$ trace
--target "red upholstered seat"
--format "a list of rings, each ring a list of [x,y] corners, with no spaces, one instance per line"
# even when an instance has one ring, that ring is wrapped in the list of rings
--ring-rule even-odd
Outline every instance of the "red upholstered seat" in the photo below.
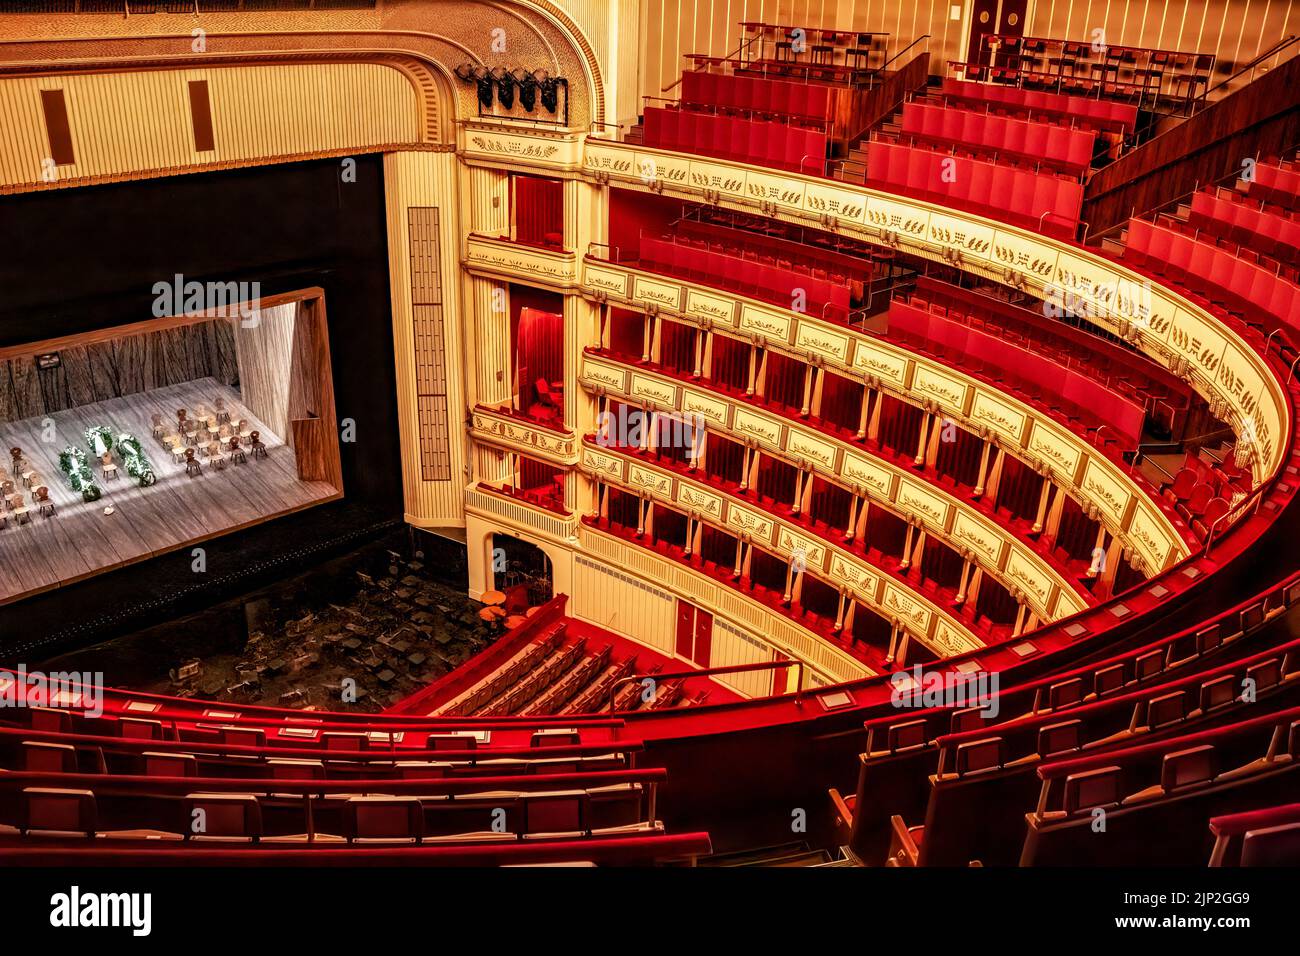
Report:
[[[424,814],[421,801],[415,796],[389,796],[374,795],[350,797],[344,807],[344,836],[350,842],[419,842],[424,836]]]
[[[97,828],[97,811],[94,793],[88,790],[45,788],[24,788],[22,792],[21,813],[19,820],[19,830],[76,835],[93,836]]]
[[[1185,501],[1191,497],[1193,491],[1197,485],[1199,478],[1196,472],[1192,469],[1184,468],[1176,474],[1170,489],[1176,498],[1181,501]]]

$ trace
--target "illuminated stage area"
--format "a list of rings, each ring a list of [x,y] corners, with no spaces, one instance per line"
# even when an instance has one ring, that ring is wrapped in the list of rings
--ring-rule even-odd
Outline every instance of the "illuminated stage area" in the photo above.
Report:
[[[130,327],[0,352],[5,385],[4,412],[35,412],[0,424],[0,442],[7,451],[0,464],[0,603],[8,602],[342,496],[334,430],[327,350],[315,351],[320,300],[291,300],[241,318],[178,317],[161,320],[144,331]]]

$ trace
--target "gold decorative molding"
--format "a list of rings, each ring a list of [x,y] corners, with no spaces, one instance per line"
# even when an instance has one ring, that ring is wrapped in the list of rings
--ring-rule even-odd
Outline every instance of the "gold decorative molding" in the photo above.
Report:
[[[662,189],[689,199],[702,199],[706,187],[717,205],[740,210],[757,210],[792,222],[819,223],[830,212],[836,233],[887,244],[940,262],[960,253],[963,268],[1006,284],[1010,271],[1027,290],[1046,299],[1064,292],[1089,311],[1091,320],[1112,331],[1129,333],[1143,352],[1169,369],[1178,355],[1186,365],[1185,377],[1206,400],[1222,402],[1237,438],[1258,451],[1253,479],[1259,484],[1277,472],[1290,445],[1291,417],[1287,396],[1267,363],[1243,338],[1182,295],[1092,251],[979,216],[859,186],[721,160],[648,149],[635,144],[588,139],[585,169],[631,189],[649,189],[644,173],[650,170]]]
[[[559,127],[550,128],[503,118],[464,119],[459,125],[457,148],[460,159],[467,164],[534,172],[541,171],[547,175],[573,178],[582,170],[583,136],[577,132]]]
[[[471,417],[471,437],[476,441],[519,453],[565,467],[571,467],[577,463],[577,443],[573,432],[560,432],[532,424],[517,417],[483,407],[473,409]]]
[[[962,635],[967,645],[958,653],[985,646],[972,632],[944,609],[920,596],[855,555],[827,542],[813,538],[804,530],[766,512],[725,497],[721,501],[722,513],[717,517],[702,513],[699,519],[731,533],[747,536],[747,540],[777,555],[789,558],[799,554],[807,571],[835,587],[849,586],[855,597],[884,617],[900,616],[914,637],[929,648],[935,622],[940,619],[946,620],[951,632]],[[715,494],[708,486],[633,458],[627,458],[627,478],[602,475],[601,480],[683,510],[691,509],[690,501],[682,499],[681,490],[686,487],[696,493]],[[854,569],[850,574],[836,574],[847,568]],[[583,446],[584,457],[593,449]],[[832,567],[831,556],[837,559]]]
[[[1127,546],[1136,547],[1152,570],[1163,570],[1191,553],[1169,517],[1123,470],[1074,433],[1028,405],[990,385],[887,340],[808,316],[736,296],[733,320],[714,322],[714,330],[745,338],[756,337],[758,343],[804,362],[814,361],[846,377],[861,381],[870,377],[873,385],[912,405],[925,405],[973,433],[1003,439],[1009,451],[1032,465],[1046,465],[1054,481],[1084,505],[1099,504],[1101,522]],[[595,274],[608,301],[638,306],[630,291],[646,277],[640,270],[624,265],[583,259],[580,290],[591,299],[588,276]],[[617,362],[594,356],[585,356],[583,374],[590,386],[599,386],[654,401],[656,397],[628,384]],[[679,411],[698,413],[722,427],[718,399],[664,377],[664,387],[682,388],[692,399],[680,402]],[[738,435],[757,437],[775,448],[769,417],[747,410],[724,424]],[[657,288],[672,284],[677,292],[663,292],[664,298],[686,303],[702,289],[686,281],[653,276]],[[1143,539],[1129,537],[1128,512],[1145,514]],[[1098,478],[1093,483],[1080,485],[1079,476],[1086,465]],[[636,374],[642,382],[649,380],[639,369]],[[688,320],[682,310],[669,312]]]
[[[522,281],[530,284],[541,285],[563,291],[577,288],[576,258],[574,252],[563,252],[486,236],[472,234],[467,237],[463,262],[464,268],[472,274],[507,281]]]
[[[578,526],[578,551],[592,559],[599,560],[661,588],[666,588],[689,602],[709,608],[713,614],[756,635],[786,656],[803,662],[811,671],[810,685],[839,683],[876,675],[875,671],[820,636],[741,592],[718,582],[703,573],[581,522]]]

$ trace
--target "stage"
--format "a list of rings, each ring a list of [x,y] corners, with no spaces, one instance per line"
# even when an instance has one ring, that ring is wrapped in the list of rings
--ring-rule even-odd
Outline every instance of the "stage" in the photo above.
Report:
[[[341,497],[342,490],[329,482],[300,480],[294,449],[249,411],[238,390],[205,377],[22,420],[0,423],[0,458],[9,477],[9,448],[20,447],[40,478],[29,489],[13,478],[29,509],[31,520],[20,524],[11,510],[0,533],[0,605],[115,568]],[[248,419],[250,429],[258,430],[269,454],[264,459],[248,454],[244,465],[228,461],[224,470],[209,466],[201,448],[195,450],[204,471],[194,478],[153,435],[153,414],[159,414],[174,429],[177,408],[195,409],[201,402],[210,408],[222,397],[233,420]],[[127,473],[121,455],[114,453],[119,476],[105,479],[99,461],[87,450],[85,429],[101,425],[137,436],[158,478],[155,484],[143,488]],[[59,469],[59,452],[71,445],[84,451],[103,497],[86,503]],[[46,485],[56,512],[43,517],[32,500],[36,485]],[[43,441],[51,421],[54,440]],[[221,575],[223,568],[208,566],[207,573]]]

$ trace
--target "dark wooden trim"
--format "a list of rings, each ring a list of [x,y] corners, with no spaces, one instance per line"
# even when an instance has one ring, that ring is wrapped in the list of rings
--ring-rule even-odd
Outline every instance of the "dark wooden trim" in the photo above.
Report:
[[[1106,231],[1135,214],[1139,215],[1167,204],[1203,186],[1241,172],[1244,159],[1274,155],[1300,142],[1300,57],[1294,58],[1136,149],[1093,176],[1086,189],[1082,218],[1088,223],[1090,236]]]
[[[189,80],[188,85],[188,94],[195,147],[197,153],[215,150],[215,145],[208,80]]]
[[[50,156],[56,165],[68,165],[76,163],[64,92],[62,89],[40,90],[40,95],[50,148]]]

